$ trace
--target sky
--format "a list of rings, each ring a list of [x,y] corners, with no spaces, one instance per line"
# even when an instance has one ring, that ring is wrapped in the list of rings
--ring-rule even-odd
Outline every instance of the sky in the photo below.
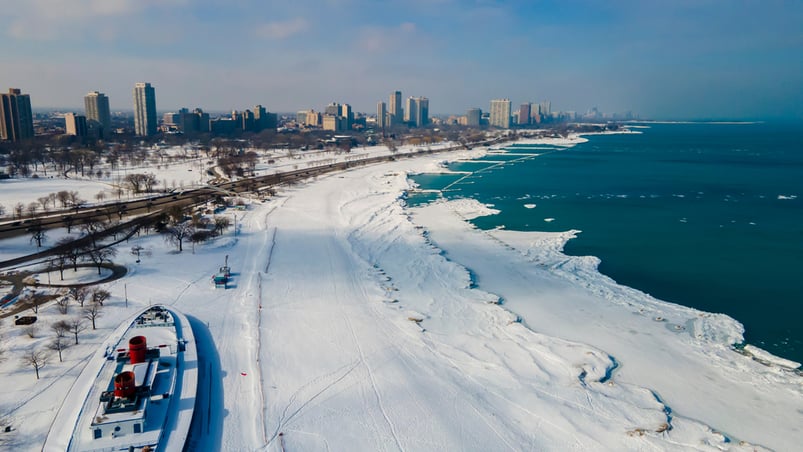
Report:
[[[490,99],[509,98],[514,104],[551,100],[553,110],[585,112],[593,106],[604,112],[633,112],[643,117],[662,119],[731,119],[790,118],[803,121],[803,2],[766,0],[547,1],[531,0],[290,0],[0,0],[0,89],[16,87],[31,95],[32,106],[83,109],[83,95],[96,89],[109,95],[112,111],[132,110],[132,85],[143,80],[155,86],[158,111],[200,107],[209,111],[241,110],[260,103],[270,111],[289,112],[311,108],[321,110],[330,102],[350,103],[356,111],[371,112],[396,89],[404,96],[428,96],[431,114],[463,113],[470,108],[489,109]]]

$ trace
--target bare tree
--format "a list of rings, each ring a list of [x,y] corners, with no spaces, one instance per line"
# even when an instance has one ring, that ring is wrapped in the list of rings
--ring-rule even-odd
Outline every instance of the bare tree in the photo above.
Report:
[[[50,193],[47,195],[47,199],[54,209],[56,208],[56,193]]]
[[[124,181],[134,194],[137,194],[144,191],[150,192],[157,183],[156,175],[150,174],[135,173],[133,174],[129,174],[125,177]]]
[[[150,256],[151,252],[140,245],[136,245],[131,248],[131,254],[136,256],[137,258],[136,263],[140,263],[142,255],[143,256]]]
[[[66,297],[59,297],[56,302],[58,309],[61,314],[67,314],[69,309],[69,298],[65,296]]]
[[[191,222],[182,222],[166,228],[164,229],[165,239],[167,242],[178,246],[179,253],[183,251],[183,241],[191,236],[195,232],[195,228]]]
[[[116,249],[110,247],[102,248],[88,247],[90,248],[86,248],[83,254],[87,260],[91,261],[97,268],[99,276],[101,274],[101,270],[103,262],[110,262],[112,257],[116,256]]]
[[[44,196],[37,198],[37,201],[44,211],[47,212],[48,210],[49,205],[49,201],[50,201],[48,196]]]
[[[38,248],[41,248],[43,242],[47,239],[47,235],[44,228],[43,228],[40,220],[35,220],[31,226],[27,230],[31,235],[30,242],[36,242]]]
[[[67,261],[71,262],[74,270],[77,272],[77,263],[81,254],[80,249],[74,245],[72,237],[63,237],[56,242],[56,247],[60,250],[57,255],[57,262],[61,273],[61,278],[63,281],[63,268]]]
[[[81,199],[78,192],[76,191],[70,191],[69,194],[69,201],[71,206],[74,207],[80,207],[85,201]]]
[[[83,308],[88,295],[89,295],[89,290],[85,287],[71,287],[68,291],[69,295]]]
[[[24,204],[20,202],[18,202],[14,207],[14,214],[15,214],[17,219],[23,218],[22,217],[22,215],[25,208]]]
[[[96,319],[102,316],[102,305],[97,303],[92,303],[83,309],[83,317],[91,322],[92,328],[94,331],[96,328]]]
[[[22,359],[23,366],[30,366],[34,368],[36,375],[37,380],[40,378],[39,373],[40,369],[44,368],[48,362],[49,356],[45,351],[32,349],[30,352],[25,354]]]
[[[217,235],[221,234],[231,225],[231,221],[228,217],[224,216],[215,216],[213,222],[214,220],[214,227],[213,232]]]
[[[81,230],[88,236],[91,238],[93,247],[96,247],[96,237],[98,233],[106,229],[106,223],[102,219],[94,217],[86,217],[82,222],[80,226]]]
[[[66,208],[68,206],[70,199],[70,194],[67,190],[63,190],[56,193],[56,198],[59,202],[60,203],[62,208]]]
[[[51,342],[48,344],[48,348],[57,352],[59,358],[59,362],[63,362],[62,352],[64,348],[68,347],[68,343],[66,340],[67,330],[61,328],[57,328],[58,323],[52,325],[55,335]]]
[[[39,297],[34,293],[26,293],[24,297],[20,300],[24,303],[28,303],[33,313],[38,314],[38,311],[44,299],[43,297]]]
[[[103,302],[110,298],[111,294],[108,290],[97,288],[92,291],[91,296],[91,302],[103,306]]]
[[[38,211],[40,204],[37,202],[30,202],[27,206],[26,208],[27,212],[30,217],[34,217]]]
[[[79,317],[75,317],[68,322],[69,332],[74,335],[76,346],[78,343],[78,337],[79,333],[80,333],[86,329],[86,325],[84,323],[83,319]]]

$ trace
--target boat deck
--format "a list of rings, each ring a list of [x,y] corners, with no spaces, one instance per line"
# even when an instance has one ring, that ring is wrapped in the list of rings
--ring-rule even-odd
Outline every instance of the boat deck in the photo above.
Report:
[[[68,444],[64,439],[49,438],[58,434],[54,425],[43,450],[51,450],[48,445],[53,445],[53,450],[83,451],[122,450],[140,450],[148,445],[151,450],[181,450],[186,440],[193,412],[197,382],[197,353],[191,328],[186,317],[164,307],[158,306],[144,311],[130,322],[120,327],[103,352],[96,355],[79,378],[73,390],[80,391],[79,382],[84,378],[93,380],[79,411],[73,407],[63,407],[55,422],[70,422],[69,419],[75,419]],[[131,394],[120,396],[115,395],[115,377],[129,372],[133,376],[134,388]],[[132,359],[134,352],[128,349],[129,340],[142,335],[148,344],[140,360]],[[60,433],[65,434],[67,428],[62,428]]]

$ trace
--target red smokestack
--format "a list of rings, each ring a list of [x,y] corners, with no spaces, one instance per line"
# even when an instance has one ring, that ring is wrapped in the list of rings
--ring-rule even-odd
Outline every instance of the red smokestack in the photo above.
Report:
[[[135,378],[135,374],[130,371],[126,371],[117,375],[114,380],[114,393],[115,397],[121,397],[130,398],[135,395],[136,391]]]
[[[144,362],[145,360],[147,349],[146,337],[142,336],[137,336],[129,339],[129,349],[130,363],[135,364]]]

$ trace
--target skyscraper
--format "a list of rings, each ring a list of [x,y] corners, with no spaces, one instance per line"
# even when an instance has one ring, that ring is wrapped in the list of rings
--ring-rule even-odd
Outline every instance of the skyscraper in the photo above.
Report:
[[[406,101],[403,118],[404,123],[410,124],[416,122],[416,109],[414,106],[414,102],[415,102],[413,97],[409,97]]]
[[[429,122],[428,111],[428,99],[424,97],[411,97],[407,99],[407,108],[404,117],[405,122],[416,127],[423,127]]]
[[[351,130],[354,118],[353,112],[351,106],[348,104],[342,104],[340,107],[340,116],[345,118],[346,124],[346,130]]]
[[[510,118],[511,114],[511,101],[508,99],[496,99],[491,101],[490,110],[489,125],[506,129],[510,128],[511,122]]]
[[[482,113],[481,109],[476,108],[472,108],[467,111],[466,118],[466,125],[473,127],[479,127],[481,119]]]
[[[531,122],[531,103],[525,103],[520,105],[518,119],[518,125],[529,125]]]
[[[380,101],[377,105],[377,111],[376,116],[377,128],[383,129],[387,127],[388,117],[386,105],[385,103]]]
[[[109,101],[108,97],[104,94],[97,91],[88,93],[84,98],[85,106],[85,113],[87,121],[94,121],[99,124],[101,129],[100,132],[101,137],[109,137],[111,130],[111,123]]]
[[[83,137],[87,135],[87,120],[86,116],[75,114],[77,113],[66,113],[64,117],[65,119],[65,124],[66,134],[76,136]]]
[[[0,95],[0,139],[12,141],[18,141],[34,137],[33,124],[33,119],[30,98],[28,94],[21,94],[21,90],[10,88],[8,93]]]
[[[135,123],[135,131],[137,136],[148,136],[155,135],[157,131],[157,118],[156,113],[155,90],[149,83],[144,83],[140,82],[135,84],[133,92]]]
[[[388,107],[388,112],[390,117],[388,126],[394,126],[402,123],[403,118],[402,101],[401,97],[402,95],[401,91],[396,91],[390,95]]]

